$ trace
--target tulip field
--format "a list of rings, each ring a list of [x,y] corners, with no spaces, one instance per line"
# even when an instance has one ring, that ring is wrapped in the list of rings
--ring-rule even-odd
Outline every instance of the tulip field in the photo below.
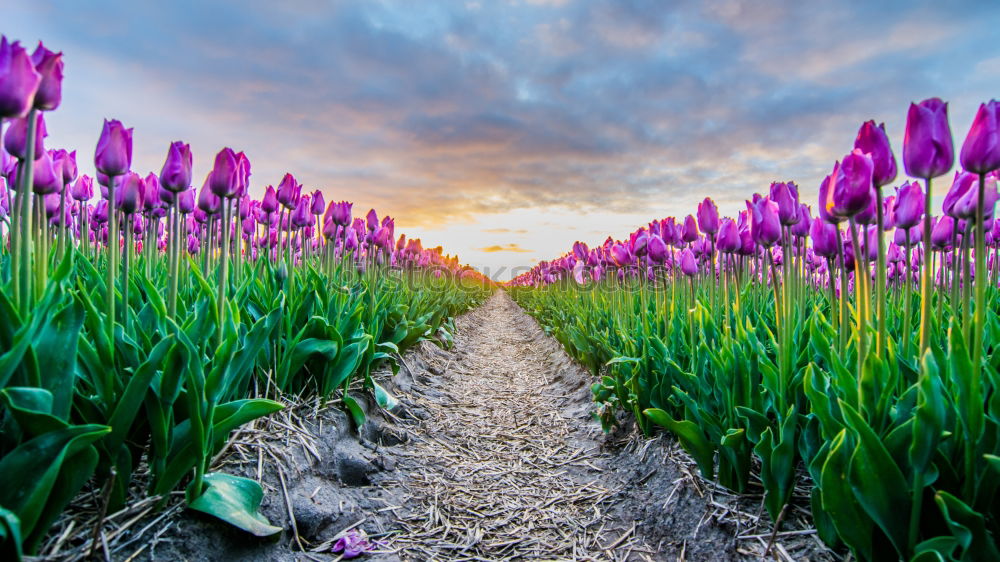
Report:
[[[372,212],[354,219],[351,202],[324,202],[322,192],[307,194],[290,173],[258,200],[247,196],[251,165],[245,155],[227,148],[219,152],[201,190],[192,189],[192,154],[186,143],[172,143],[161,171],[143,177],[131,170],[132,132],[117,121],[106,121],[97,141],[93,175],[79,172],[75,152],[46,148],[44,114],[59,107],[63,57],[40,46],[31,56],[20,44],[3,38],[0,48],[0,106],[4,177],[0,179],[0,282],[0,559],[13,560],[37,552],[53,522],[83,488],[98,490],[102,512],[111,513],[135,495],[166,498],[173,490],[184,490],[188,507],[214,516],[260,537],[281,532],[256,511],[263,491],[255,480],[209,471],[211,460],[238,426],[281,409],[288,397],[314,396],[341,404],[359,426],[365,422],[364,411],[346,390],[355,386],[371,393],[382,407],[391,407],[396,399],[369,376],[376,365],[395,365],[401,353],[426,338],[448,343],[452,317],[486,297],[490,285],[451,257],[395,234],[393,220]]]
[[[720,218],[715,202],[706,197],[693,216],[652,221],[621,242],[610,239],[595,249],[578,242],[569,253],[515,279],[510,290],[514,298],[599,378],[592,388],[605,427],[628,422],[648,435],[661,427],[675,436],[697,463],[702,476],[740,493],[762,493],[767,515],[779,526],[796,486],[808,486],[814,528],[830,548],[846,548],[859,560],[998,560],[1000,454],[1000,336],[1000,261],[1000,221],[993,221],[1000,156],[1000,103],[982,104],[960,152],[960,167],[949,187],[932,181],[952,169],[955,158],[946,103],[934,98],[910,106],[901,154],[906,174],[915,179],[891,188],[897,177],[896,160],[885,128],[868,121],[859,130],[853,150],[836,163],[819,188],[819,201],[801,202],[794,182],[775,182],[766,194],[754,194],[735,218]],[[932,206],[933,193],[946,193],[941,209]]]
[[[808,524],[783,535],[810,536],[833,560],[1000,561],[1000,262],[1000,220],[994,220],[1000,177],[1000,102],[982,103],[960,146],[954,140],[946,102],[934,97],[909,106],[904,132],[866,121],[815,192],[788,181],[746,187],[746,204],[705,198],[690,215],[652,220],[626,237],[591,247],[581,242],[500,286],[444,251],[397,232],[394,218],[304,188],[294,175],[254,179],[248,154],[227,147],[204,159],[212,168],[199,184],[189,143],[170,142],[159,170],[135,170],[133,130],[115,118],[94,124],[94,158],[49,145],[46,118],[62,105],[63,57],[40,44],[34,51],[2,36],[0,59],[0,560],[19,560],[76,548],[70,559],[112,557],[101,532],[105,517],[144,501],[153,515],[182,501],[187,513],[295,551],[348,557],[403,553],[401,559],[546,559],[637,560],[634,553],[660,554],[640,541],[644,522],[612,514],[619,488],[641,489],[660,467],[621,486],[607,464],[622,434],[648,445],[659,435],[681,445],[704,481],[760,506],[753,532],[768,554],[793,517]],[[376,510],[399,523],[394,529],[362,530],[369,513],[338,533],[301,534],[283,472],[278,473],[289,525],[268,517],[263,453],[259,453],[256,479],[217,468],[241,428],[306,404],[339,413],[357,437],[375,410],[417,437],[412,454],[371,439],[372,459],[412,496]],[[66,522],[83,504],[93,529]],[[326,479],[301,505],[318,511]],[[366,472],[356,495],[377,495]],[[428,368],[410,370],[407,354]],[[724,217],[719,204],[739,210]]]

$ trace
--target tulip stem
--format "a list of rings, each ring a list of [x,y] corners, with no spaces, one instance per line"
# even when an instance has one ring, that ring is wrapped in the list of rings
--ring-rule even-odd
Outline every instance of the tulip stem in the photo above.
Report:
[[[223,199],[221,207],[221,227],[222,233],[221,256],[219,267],[219,273],[217,281],[218,285],[218,321],[219,325],[217,335],[217,347],[221,346],[223,341],[223,331],[225,324],[225,316],[228,308],[226,303],[227,299],[228,277],[229,245],[229,213],[230,201],[227,199]]]
[[[912,250],[909,229],[904,229],[906,266],[905,271],[906,277],[903,288],[901,288],[904,300],[904,314],[903,327],[900,331],[902,339],[902,355],[908,358],[912,336],[910,331],[912,319],[912,277],[910,269],[911,257]]]
[[[124,233],[123,262],[121,282],[122,290],[122,312],[123,316],[122,321],[123,327],[127,332],[129,324],[128,318],[130,310],[129,307],[129,294],[130,276],[132,256],[133,238],[134,234],[132,226],[133,214],[126,213],[124,216],[124,224],[125,228]]]
[[[35,146],[37,115],[38,110],[33,108],[28,113],[25,154],[25,158],[21,163],[19,178],[21,184],[18,194],[19,200],[23,198],[20,217],[19,254],[19,302],[22,319],[26,317],[31,306],[32,284],[31,274],[32,262],[32,236],[31,195],[33,184],[33,165],[35,158]]]
[[[179,207],[180,194],[175,194],[172,212],[170,215],[169,234],[170,238],[169,245],[168,267],[170,272],[168,303],[168,307],[169,317],[176,320],[179,268],[179,256],[182,239],[180,228],[181,223]]]
[[[107,326],[109,342],[113,350],[115,346],[114,342],[115,306],[115,265],[116,261],[115,256],[119,250],[118,237],[118,225],[115,195],[115,176],[108,176],[108,224],[106,288],[107,296]]]
[[[883,201],[881,187],[876,185],[876,219],[877,245],[876,268],[876,299],[876,312],[878,325],[877,334],[877,355],[885,360],[887,334],[886,321],[886,275],[884,230]]]
[[[972,363],[974,371],[978,371],[982,369],[983,335],[985,330],[986,302],[986,287],[987,283],[985,237],[985,174],[980,172],[979,177],[975,232],[975,322]],[[980,376],[974,372],[971,376]]]
[[[867,352],[867,328],[866,289],[867,266],[863,266],[865,256],[859,243],[856,223],[853,217],[850,217],[849,224],[851,239],[855,254],[854,258],[855,272],[855,293],[856,307],[855,312],[857,323],[858,346],[857,350],[859,403],[860,405],[861,382],[863,378],[863,370]]]
[[[920,339],[920,357],[929,349],[930,342],[931,299],[933,289],[930,268],[925,258],[922,269],[921,292],[921,316]],[[932,179],[927,177],[926,181],[923,232],[923,246],[925,254],[930,251],[932,231],[931,217],[932,201]]]

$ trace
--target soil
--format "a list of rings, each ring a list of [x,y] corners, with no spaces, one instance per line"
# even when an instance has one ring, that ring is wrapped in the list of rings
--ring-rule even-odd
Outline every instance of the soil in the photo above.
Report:
[[[591,375],[567,356],[560,345],[501,290],[482,306],[458,318],[453,348],[446,350],[426,341],[405,356],[399,373],[375,375],[401,402],[390,412],[381,411],[361,392],[351,394],[364,406],[369,420],[359,431],[336,404],[302,403],[240,430],[215,469],[260,480],[266,491],[261,513],[286,530],[276,539],[262,541],[177,505],[163,516],[147,515],[113,537],[105,552],[115,560],[337,560],[329,547],[348,530],[364,532],[375,549],[360,559],[378,561],[475,560],[760,560],[772,536],[766,514],[760,515],[760,496],[736,497],[698,476],[694,466],[669,435],[649,439],[630,433],[604,434],[592,416]],[[783,560],[832,560],[838,557],[823,547],[808,526],[807,513],[796,505],[788,516],[768,555]],[[120,528],[124,516],[112,520],[106,529]]]

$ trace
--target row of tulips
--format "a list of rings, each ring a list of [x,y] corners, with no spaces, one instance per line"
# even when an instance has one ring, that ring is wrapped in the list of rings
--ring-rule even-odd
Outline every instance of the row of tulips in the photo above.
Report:
[[[998,300],[1000,221],[993,221],[1000,156],[1000,103],[982,104],[962,147],[960,165],[938,215],[932,211],[932,180],[952,170],[954,153],[945,102],[934,98],[910,106],[903,145],[903,164],[913,179],[886,193],[897,177],[896,161],[884,126],[864,122],[851,151],[835,164],[820,186],[816,212],[800,201],[798,187],[792,182],[773,182],[767,194],[754,194],[735,218],[721,218],[713,201],[707,198],[691,216],[653,221],[622,241],[609,240],[595,249],[578,242],[568,254],[540,265],[512,282],[512,295],[601,379],[592,388],[606,427],[618,422],[624,410],[646,434],[659,425],[674,433],[705,475],[736,491],[752,492],[762,487],[764,506],[779,526],[798,482],[808,481],[815,529],[830,546],[844,545],[860,560],[997,560],[1000,528],[1000,370]]]
[[[372,212],[354,219],[350,202],[325,203],[322,191],[307,194],[290,173],[258,200],[249,196],[251,169],[246,154],[226,148],[219,152],[201,190],[192,189],[193,154],[186,143],[171,143],[161,173],[142,176],[132,170],[133,132],[117,121],[106,121],[95,150],[94,175],[80,174],[75,152],[46,149],[44,112],[56,110],[61,98],[63,57],[40,46],[33,54],[4,38],[0,42],[0,133],[3,137],[0,215],[0,470],[6,481],[0,489],[0,556],[8,560],[45,550],[49,527],[78,492],[88,486],[101,498],[101,510],[116,510],[137,493],[166,498],[184,484],[189,507],[206,512],[259,536],[280,532],[257,512],[263,490],[255,481],[209,471],[211,461],[237,427],[282,408],[284,396],[309,396],[338,400],[360,426],[365,411],[348,389],[354,381],[372,393],[380,407],[392,407],[395,399],[370,377],[380,362],[394,366],[400,352],[422,340],[450,341],[451,317],[485,297],[490,285],[450,256],[395,234],[393,220]]]

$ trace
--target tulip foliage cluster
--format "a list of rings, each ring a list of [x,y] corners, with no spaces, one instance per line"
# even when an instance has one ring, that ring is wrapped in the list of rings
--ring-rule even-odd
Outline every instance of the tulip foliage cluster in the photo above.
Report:
[[[379,405],[391,408],[396,400],[370,377],[379,363],[394,366],[400,352],[424,339],[449,342],[453,316],[484,298],[490,286],[451,257],[395,234],[393,220],[372,212],[354,219],[351,202],[325,202],[320,190],[308,195],[290,173],[258,201],[247,194],[251,172],[248,156],[227,148],[218,153],[200,191],[192,188],[193,154],[186,143],[172,143],[160,174],[139,175],[132,170],[133,131],[117,121],[106,121],[96,146],[93,177],[79,172],[75,152],[47,149],[44,114],[60,106],[63,57],[40,46],[31,56],[18,42],[0,41],[0,132],[3,138],[0,208],[0,470],[0,558],[10,560],[39,550],[51,525],[75,495],[88,486],[104,513],[112,513],[138,493],[166,498],[183,487],[189,507],[210,514],[261,537],[279,532],[257,512],[263,490],[255,481],[209,471],[213,459],[237,427],[281,409],[283,396],[309,396],[338,400],[360,426],[366,413],[348,390],[352,383],[370,391]]]
[[[601,379],[592,388],[606,427],[631,418],[644,433],[661,426],[676,436],[707,477],[741,493],[763,488],[766,511],[779,526],[798,485],[808,485],[815,529],[827,544],[848,548],[860,560],[997,560],[1000,528],[1000,369],[998,299],[1000,220],[993,221],[1000,156],[1000,103],[982,104],[960,151],[960,165],[939,209],[932,205],[933,180],[951,171],[956,156],[944,101],[932,99],[910,106],[901,156],[908,180],[895,187],[898,165],[883,125],[863,123],[851,151],[838,161],[820,186],[816,206],[801,203],[795,183],[775,182],[766,194],[754,194],[735,218],[721,218],[711,198],[700,204],[695,215],[653,221],[623,241],[609,240],[595,249],[578,242],[568,254],[539,266],[510,283],[513,296]]]

